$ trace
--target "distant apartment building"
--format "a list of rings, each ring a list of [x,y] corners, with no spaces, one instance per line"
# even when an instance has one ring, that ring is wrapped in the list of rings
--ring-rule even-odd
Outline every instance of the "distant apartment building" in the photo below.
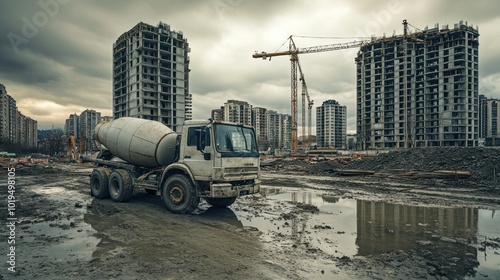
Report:
[[[481,96],[480,101],[480,137],[484,142],[485,146],[500,146],[500,117],[499,113],[500,105],[500,99],[491,99]]]
[[[0,139],[4,140],[9,138],[9,100],[8,95],[6,89],[4,85],[0,84]]]
[[[16,137],[20,143],[26,143],[27,141],[28,134],[27,127],[27,118],[22,113],[18,112],[17,111],[17,116],[16,120],[17,124],[17,133]]]
[[[94,139],[93,134],[95,128],[98,123],[102,121],[109,121],[113,119],[109,116],[101,117],[101,113],[96,111],[92,109],[83,110],[79,115],[75,113],[70,115],[65,122],[65,133],[67,137],[71,136],[75,136],[75,137],[80,149],[83,151],[88,151],[93,149],[93,143]]]
[[[252,122],[252,105],[251,105],[244,101],[232,100],[228,100],[224,105],[224,121],[232,122],[245,125],[252,125],[251,120]]]
[[[68,119],[65,120],[65,134],[68,138],[70,136],[76,136],[74,137],[78,138],[80,134],[79,131],[79,115],[75,113],[69,115]]]
[[[460,22],[450,29],[448,25],[438,26],[411,34],[376,39],[361,47],[356,58],[356,71],[357,125],[358,145],[363,149],[445,146],[478,146],[479,111],[478,94],[478,40],[479,34],[477,29]]]
[[[346,106],[342,106],[336,100],[327,100],[322,103],[322,105],[316,108],[316,128],[317,146],[325,148],[346,149],[347,145],[346,135],[347,131],[346,126]]]
[[[222,106],[221,108],[217,109],[213,109],[211,112],[211,119],[215,121],[223,121],[224,119],[224,107]]]
[[[101,113],[94,110],[87,109],[82,112],[79,117],[79,137],[81,145],[82,149],[88,150],[92,148],[93,134],[94,129],[101,120]]]
[[[7,94],[8,102],[8,109],[7,107],[8,113],[8,141],[12,142],[13,143],[17,142],[18,122],[18,110],[15,99],[11,96]]]
[[[30,118],[24,115],[18,110],[15,99],[7,93],[7,91],[4,85],[0,84],[0,140],[21,145],[23,147],[37,147],[37,130],[38,128],[37,121]]]
[[[292,135],[292,120],[291,115],[278,113],[272,110],[266,110],[266,128],[268,137],[268,141],[269,147],[282,150],[285,149],[291,149]]]
[[[119,37],[113,45],[113,118],[118,118],[127,116],[159,121],[168,126],[175,131],[180,132],[184,121],[192,119],[192,97],[189,91],[189,45],[182,32],[178,32],[171,30],[169,25],[161,22],[156,26],[149,25],[141,22]]]
[[[292,148],[292,116],[289,114],[280,114],[281,116],[281,123],[282,125],[279,131],[282,139],[282,147],[287,150]]]
[[[36,121],[31,118],[20,113],[19,114],[19,124],[20,126],[18,130],[18,134],[19,142],[23,145],[27,147],[37,147],[38,143],[38,128],[37,121]]]
[[[254,127],[257,139],[258,145],[260,151],[266,150],[269,146],[268,141],[267,120],[267,116],[266,114],[267,110],[266,108],[258,107],[253,107],[252,112],[252,120],[251,122]]]

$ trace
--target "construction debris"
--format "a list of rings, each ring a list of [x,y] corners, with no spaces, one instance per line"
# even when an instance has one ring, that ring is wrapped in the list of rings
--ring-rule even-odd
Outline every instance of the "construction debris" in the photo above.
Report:
[[[323,161],[309,161],[300,159],[289,161],[284,161],[284,172],[290,172],[295,174],[320,175],[327,176],[338,175],[342,176],[367,175],[389,178],[410,179],[433,179],[462,180],[468,185],[484,186],[486,187],[500,183],[500,149],[489,147],[431,147],[429,148],[418,148],[395,150],[388,153],[381,153],[377,156],[371,157],[350,157],[342,156],[329,158]]]
[[[284,161],[280,158],[276,158],[274,159],[270,159],[262,160],[260,164],[262,166],[273,166],[283,162]]]
[[[365,176],[374,175],[378,177],[399,178],[411,178],[418,179],[422,178],[435,179],[465,179],[469,178],[473,173],[465,171],[441,170],[430,172],[402,172],[398,171],[394,172],[388,171],[377,172],[368,170],[346,170],[338,169],[333,171],[334,173],[341,176]]]
[[[364,170],[353,170],[347,169],[341,170],[343,169],[339,169],[337,170],[333,170],[333,172],[339,174],[337,175],[346,176],[357,176],[370,175],[374,175],[375,173],[374,171]]]

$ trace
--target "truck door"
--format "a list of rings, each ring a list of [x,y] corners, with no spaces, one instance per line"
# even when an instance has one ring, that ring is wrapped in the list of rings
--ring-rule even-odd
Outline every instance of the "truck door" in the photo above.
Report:
[[[187,133],[186,145],[184,151],[183,160],[186,165],[191,169],[191,171],[197,180],[211,180],[212,177],[213,163],[214,158],[213,153],[213,149],[210,143],[210,128],[205,128],[204,133],[201,133],[204,127],[189,127]],[[200,141],[200,134],[204,139],[204,148],[203,152],[198,149]]]

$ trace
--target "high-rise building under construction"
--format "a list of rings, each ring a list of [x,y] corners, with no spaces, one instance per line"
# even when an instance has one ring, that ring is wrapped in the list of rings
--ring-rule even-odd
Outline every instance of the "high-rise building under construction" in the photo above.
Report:
[[[452,28],[445,25],[409,33],[405,23],[404,35],[379,38],[361,47],[356,58],[357,98],[357,143],[361,149],[394,148],[438,146],[478,146],[478,30],[461,21]]]
[[[184,121],[192,118],[192,98],[189,92],[189,45],[182,32],[172,31],[169,25],[161,22],[156,26],[149,25],[141,22],[119,37],[113,45],[113,118],[118,118],[127,116],[159,121],[179,132]]]

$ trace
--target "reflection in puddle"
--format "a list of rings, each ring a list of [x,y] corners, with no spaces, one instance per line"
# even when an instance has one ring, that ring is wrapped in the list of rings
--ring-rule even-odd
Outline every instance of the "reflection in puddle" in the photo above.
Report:
[[[399,205],[386,203],[365,201],[356,201],[357,215],[357,232],[356,245],[358,245],[358,255],[371,255],[393,250],[400,250],[407,251],[412,250],[431,261],[438,261],[446,260],[453,269],[456,276],[475,276],[475,269],[479,266],[477,245],[478,229],[478,209],[466,208],[437,208]]]
[[[101,232],[103,228],[103,223],[106,223],[105,227],[112,226],[117,226],[120,224],[111,221],[104,220],[97,215],[91,214],[93,213],[84,214],[84,222],[90,226],[95,233],[94,235],[98,240],[92,254],[92,258],[98,258],[109,255],[112,256],[116,255],[122,251],[126,246],[123,242],[117,241],[105,234],[102,234]]]
[[[500,278],[500,215],[493,210],[486,210],[470,208],[454,208],[414,206],[340,198],[316,191],[298,191],[286,188],[263,188],[262,194],[270,203],[272,210],[253,215],[235,208],[236,214],[244,225],[258,228],[263,234],[263,241],[276,242],[276,238],[282,245],[307,244],[335,257],[350,256],[372,256],[395,250],[410,251],[445,269],[451,278]],[[290,211],[289,201],[318,207],[319,213],[303,215],[275,216]]]

